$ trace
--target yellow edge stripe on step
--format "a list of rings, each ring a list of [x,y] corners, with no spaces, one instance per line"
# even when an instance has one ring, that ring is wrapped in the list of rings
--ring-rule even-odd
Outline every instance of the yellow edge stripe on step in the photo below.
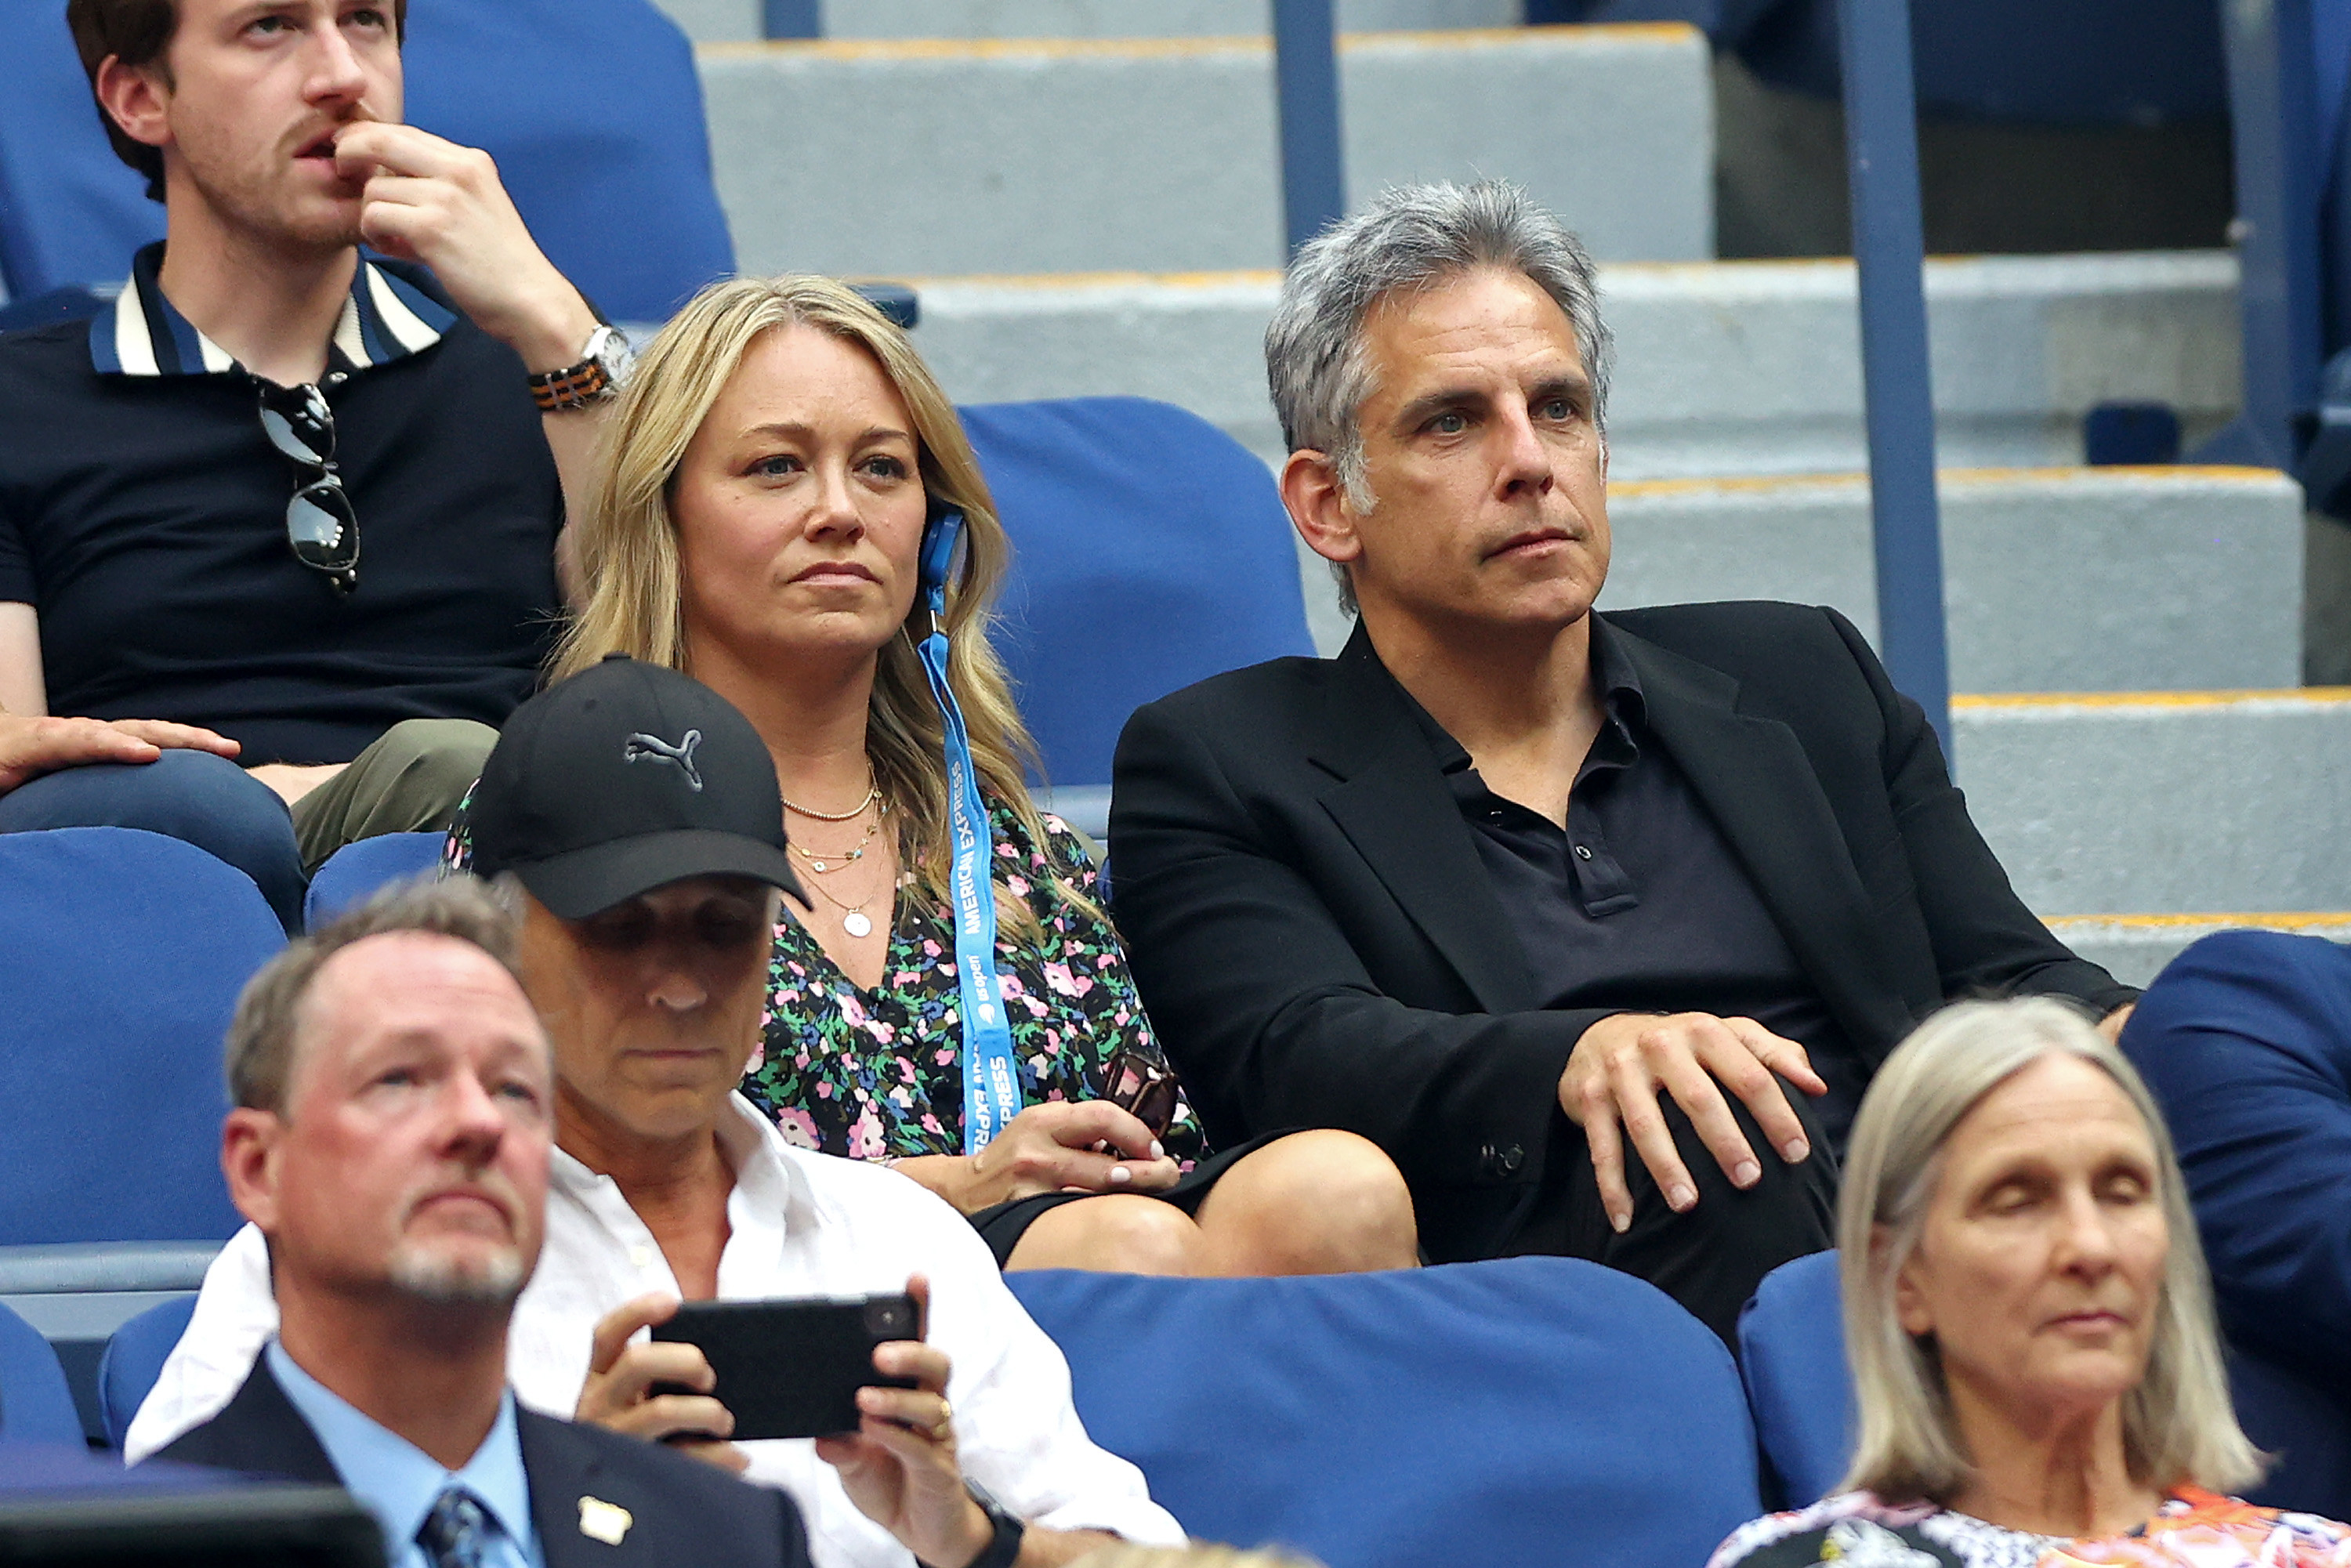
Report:
[[[2137,466],[2055,465],[2041,467],[1945,468],[1938,471],[1938,482],[1945,486],[1981,486],[2028,483],[2089,483],[2116,478],[2211,483],[2277,483],[2284,477],[2278,470],[2252,466],[2173,465]],[[1825,487],[1867,488],[1867,475],[1849,472],[1791,475],[1700,476],[1616,481],[1608,486],[1611,497],[1634,498],[1718,493],[1754,493]]]
[[[2351,686],[2313,686],[2263,690],[2174,691],[1986,694],[1955,695],[1950,700],[1954,710],[1986,710],[2037,707],[2162,708],[2219,707],[2252,703],[2299,703],[2313,706],[2351,705]]]
[[[902,38],[725,41],[696,45],[696,56],[705,59],[756,58],[778,55],[846,60],[992,59],[1030,57],[1179,57],[1238,53],[1270,53],[1270,37],[1260,36],[1117,38]],[[1437,48],[1497,47],[1573,37],[1595,43],[1681,45],[1703,37],[1694,26],[1678,21],[1504,28],[1344,34],[1338,40],[1340,49],[1407,42]]]

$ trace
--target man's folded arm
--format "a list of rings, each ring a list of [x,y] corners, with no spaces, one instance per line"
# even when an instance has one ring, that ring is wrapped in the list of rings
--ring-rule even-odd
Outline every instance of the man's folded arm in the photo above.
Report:
[[[2101,1016],[2135,999],[2137,991],[2066,949],[2015,894],[2005,871],[1969,816],[1964,797],[1953,783],[1938,738],[1919,705],[1898,691],[1858,630],[1835,610],[1823,611],[1847,646],[1878,702],[1885,721],[1884,769],[1888,793],[1946,996],[2050,994],[2074,998]]]
[[[1113,898],[1146,1009],[1217,1143],[1287,1126],[1338,1126],[1377,1142],[1415,1183],[1494,1184],[1535,1180],[1560,1118],[1558,1085],[1579,1038],[1605,1010],[1460,1015],[1409,1007],[1380,992],[1335,914],[1244,804],[1207,747],[1160,704],[1139,711],[1122,736],[1115,769]]]

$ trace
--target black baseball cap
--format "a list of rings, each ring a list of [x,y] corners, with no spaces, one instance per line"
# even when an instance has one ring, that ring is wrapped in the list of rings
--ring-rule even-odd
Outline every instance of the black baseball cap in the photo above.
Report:
[[[807,901],[789,861],[779,789],[771,756],[747,718],[716,692],[683,674],[616,653],[525,702],[509,717],[475,789],[468,815],[475,873],[487,878],[511,870],[539,902],[562,919],[580,920],[658,886],[697,875],[751,877]]]

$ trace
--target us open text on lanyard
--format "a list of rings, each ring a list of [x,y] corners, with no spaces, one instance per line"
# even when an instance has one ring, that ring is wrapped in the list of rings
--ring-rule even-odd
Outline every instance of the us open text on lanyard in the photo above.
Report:
[[[965,518],[952,510],[934,521],[926,530],[921,559],[921,583],[927,601],[931,627],[917,651],[943,720],[951,846],[950,888],[964,1049],[965,1151],[977,1155],[1021,1109],[1021,1098],[999,976],[996,972],[997,915],[992,876],[994,848],[985,804],[978,787],[965,721],[946,678],[949,646],[945,628],[946,590]]]

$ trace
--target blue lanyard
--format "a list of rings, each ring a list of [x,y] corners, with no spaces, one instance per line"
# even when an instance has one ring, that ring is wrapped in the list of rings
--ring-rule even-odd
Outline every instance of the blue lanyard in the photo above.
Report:
[[[964,1048],[966,1151],[973,1155],[984,1149],[1021,1109],[1021,1097],[999,976],[996,973],[997,917],[992,878],[993,843],[982,796],[977,785],[965,720],[947,680],[948,641],[944,627],[946,580],[964,522],[961,514],[948,511],[928,527],[923,544],[920,577],[930,612],[931,630],[917,650],[943,720],[952,853],[950,884]]]

